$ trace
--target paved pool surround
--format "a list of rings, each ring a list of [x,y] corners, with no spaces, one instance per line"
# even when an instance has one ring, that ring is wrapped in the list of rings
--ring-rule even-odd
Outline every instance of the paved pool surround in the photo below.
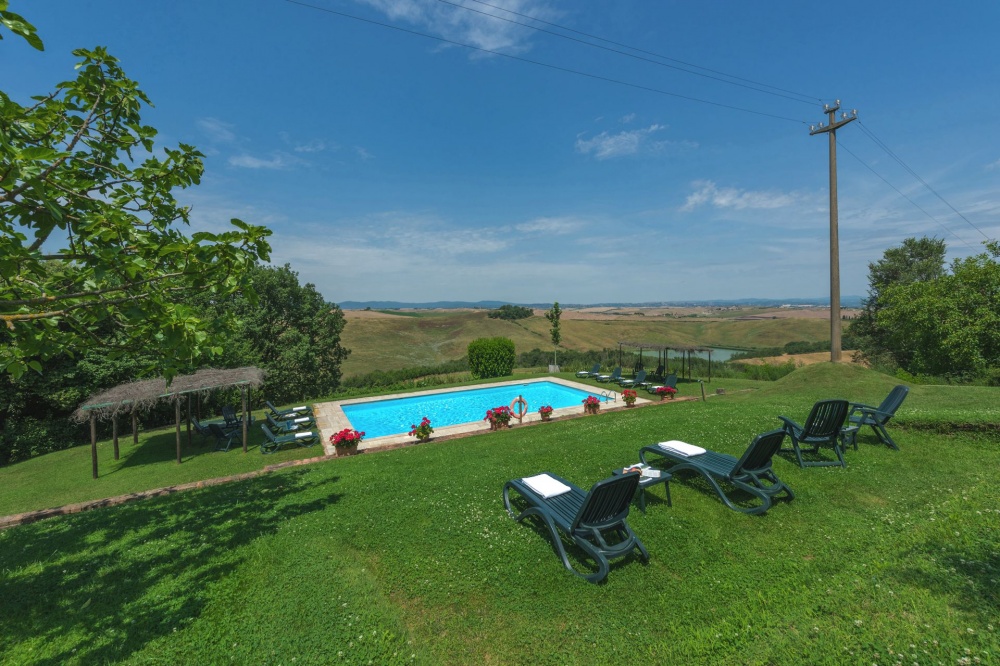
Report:
[[[450,388],[411,392],[314,404],[318,427],[321,431],[324,450],[327,455],[335,455],[335,449],[328,439],[332,434],[353,426],[342,409],[342,404],[355,404],[421,396],[460,392],[483,387],[514,386],[540,382],[551,382],[600,397],[602,410],[626,408],[620,393],[609,387],[597,387],[557,377],[536,378]],[[433,440],[490,431],[489,424],[485,419],[473,422],[434,428]],[[358,450],[375,450],[383,448],[396,448],[402,445],[417,443],[415,438],[405,433],[374,438],[365,438]],[[570,415],[581,415],[584,409],[582,405],[554,409],[552,418]],[[520,423],[531,423],[540,422],[541,418],[537,411],[539,405],[528,405],[529,411]],[[651,402],[644,398],[638,397],[636,405]],[[511,422],[515,427],[520,422],[514,417]],[[607,393],[607,403],[603,394]]]

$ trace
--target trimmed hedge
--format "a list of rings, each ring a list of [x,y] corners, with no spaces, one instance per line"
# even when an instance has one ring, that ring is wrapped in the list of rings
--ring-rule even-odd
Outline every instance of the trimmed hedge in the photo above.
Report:
[[[480,379],[509,376],[513,374],[513,369],[516,361],[515,346],[512,340],[502,337],[495,337],[491,338],[479,338],[472,341],[468,346],[468,362],[473,378]]]

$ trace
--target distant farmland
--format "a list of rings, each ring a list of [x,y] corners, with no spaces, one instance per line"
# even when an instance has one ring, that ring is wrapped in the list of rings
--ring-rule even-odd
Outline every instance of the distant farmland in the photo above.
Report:
[[[348,322],[343,334],[343,345],[353,351],[343,365],[344,376],[424,365],[431,365],[464,357],[469,342],[478,337],[504,336],[513,340],[518,353],[535,349],[551,350],[548,321],[537,310],[535,316],[514,322],[488,318],[485,310],[436,310],[432,311],[344,311]],[[639,316],[630,311],[565,311],[561,323],[563,348],[583,351],[616,348],[619,340],[645,341],[658,344],[697,345],[737,348],[779,347],[794,341],[818,342],[829,339],[829,323],[820,310],[764,312],[750,309],[742,312],[727,311],[702,315],[694,311],[684,311],[667,317],[660,311]],[[759,319],[738,319],[747,315],[763,316]]]

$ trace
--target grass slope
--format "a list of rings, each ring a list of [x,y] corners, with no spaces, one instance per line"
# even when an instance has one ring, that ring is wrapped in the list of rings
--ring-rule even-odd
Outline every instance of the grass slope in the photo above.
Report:
[[[32,524],[0,533],[0,662],[41,664],[144,663],[402,664],[407,663],[737,663],[746,664],[995,663],[998,650],[1000,556],[998,466],[996,389],[915,386],[892,429],[903,450],[892,452],[863,431],[847,468],[801,469],[784,459],[775,460],[776,471],[798,494],[759,518],[730,511],[697,478],[674,479],[672,508],[653,489],[645,515],[633,511],[630,522],[652,555],[648,567],[631,558],[614,566],[605,584],[593,586],[565,572],[540,527],[512,522],[501,506],[500,487],[508,479],[551,469],[585,487],[635,459],[639,446],[672,437],[738,455],[755,433],[777,426],[779,413],[802,420],[816,399],[840,396],[877,403],[895,382],[871,371],[827,364],[804,368],[765,388],[697,402],[670,403],[340,460],[227,485]],[[941,432],[933,424],[950,421],[982,426]],[[16,465],[0,471],[0,486],[19,473]]]
[[[424,365],[431,365],[465,356],[469,342],[480,337],[504,336],[514,341],[517,352],[551,348],[550,324],[544,317],[536,316],[514,322],[488,318],[485,311],[457,312],[407,313],[403,315],[384,317],[360,317],[348,315],[348,323],[343,333],[343,345],[353,351],[343,365],[345,377],[377,369],[388,370]],[[607,321],[565,320],[561,322],[562,348],[578,350],[615,349],[620,340],[640,341],[661,344],[696,345],[744,348],[781,346],[792,341],[816,341],[829,339],[829,324],[822,319],[786,319],[739,321],[706,321],[698,319],[653,318],[642,320],[624,319]]]

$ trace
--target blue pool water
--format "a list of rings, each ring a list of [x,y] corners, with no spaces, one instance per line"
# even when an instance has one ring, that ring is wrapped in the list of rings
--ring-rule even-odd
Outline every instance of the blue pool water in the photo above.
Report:
[[[551,382],[533,382],[524,384],[482,388],[446,393],[342,405],[343,410],[354,429],[365,432],[367,438],[408,433],[414,424],[419,424],[424,416],[429,417],[434,428],[484,420],[486,411],[497,406],[508,406],[519,394],[527,401],[529,414],[537,411],[541,405],[550,405],[555,409],[573,406],[581,406],[583,401],[590,393]]]

